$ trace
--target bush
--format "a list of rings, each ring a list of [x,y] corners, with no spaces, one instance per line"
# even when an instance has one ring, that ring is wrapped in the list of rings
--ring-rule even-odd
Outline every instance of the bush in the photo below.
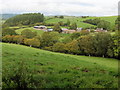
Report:
[[[37,36],[37,32],[32,32],[31,30],[27,29],[26,29],[22,31],[21,34],[24,38],[29,38],[29,39],[34,37]]]
[[[29,13],[27,14],[17,15],[11,18],[10,18],[7,20],[6,21],[4,24],[5,25],[11,26],[24,25],[28,25],[42,22],[44,21],[44,15],[40,13]]]
[[[53,51],[52,48],[52,46],[48,46],[50,47],[45,47],[43,48],[44,50]]]
[[[34,87],[34,82],[32,81],[33,79],[33,72],[30,71],[32,70],[29,70],[27,66],[28,66],[24,61],[20,61],[19,63],[18,61],[18,65],[12,65],[9,71],[8,68],[4,68],[3,73],[4,76],[2,78],[3,85],[1,86],[4,88],[14,88],[19,89],[26,88],[30,88]]]
[[[14,30],[10,28],[3,28],[2,31],[2,36],[9,35],[17,35],[15,31],[16,30]]]
[[[80,37],[80,32],[76,32],[72,34],[71,34],[70,38],[73,40],[74,39],[78,39],[76,38]]]
[[[81,53],[80,48],[78,45],[78,41],[76,40],[75,40],[71,42],[66,44],[65,47],[66,52],[72,54],[80,54]]]
[[[32,38],[34,39],[26,39],[24,40],[24,44],[29,45],[30,47],[34,46],[32,47],[39,47],[40,45],[40,41],[38,39]]]
[[[62,19],[65,17],[63,16],[58,17]]]
[[[88,35],[89,33],[89,31],[85,30],[83,30],[79,33],[82,35]]]
[[[58,52],[65,52],[65,44],[63,43],[57,42],[59,43],[54,44],[52,48],[53,51]]]
[[[58,41],[58,32],[45,32],[45,34],[44,32],[40,38],[40,41],[41,45],[39,46],[43,47],[47,47],[52,46]]]
[[[60,33],[62,32],[62,30],[59,23],[58,23],[54,25],[53,30]]]
[[[21,44],[23,43],[24,37],[20,35],[16,35],[15,37],[14,35],[13,41],[14,43]]]
[[[13,41],[14,36],[9,35],[5,35],[7,36],[2,37],[2,41],[5,42],[12,43]]]

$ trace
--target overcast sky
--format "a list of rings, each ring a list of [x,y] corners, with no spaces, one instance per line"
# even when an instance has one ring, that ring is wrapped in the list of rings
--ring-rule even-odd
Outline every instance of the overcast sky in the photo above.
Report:
[[[38,12],[42,13],[46,15],[72,15],[79,16],[83,15],[100,16],[106,16],[117,15],[118,13],[118,1],[120,0],[0,0],[0,11],[2,11],[2,13],[19,13],[17,14],[25,13],[29,13]]]

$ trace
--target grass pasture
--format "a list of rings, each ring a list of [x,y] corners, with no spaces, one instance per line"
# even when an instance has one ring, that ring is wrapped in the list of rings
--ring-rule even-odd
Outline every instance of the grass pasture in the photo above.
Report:
[[[79,27],[86,28],[95,27],[97,26],[93,25],[87,23],[81,22],[88,19],[92,19],[99,18],[103,20],[107,21],[111,23],[111,27],[113,28],[115,24],[115,20],[117,19],[117,16],[113,16],[99,17],[91,17],[85,18],[70,16],[65,16],[64,19],[57,18],[51,17],[47,17],[46,15],[46,19],[45,22],[48,23],[57,23],[61,21],[66,22],[67,22],[68,18],[69,19],[71,23],[76,22],[78,26]],[[52,19],[49,19],[50,18]]]
[[[86,28],[87,27],[96,27],[96,26],[82,22],[84,20],[86,20],[80,17],[74,17],[70,16],[72,17],[68,16],[64,16],[66,17],[63,19],[57,18],[53,18],[53,17],[50,19],[48,19],[48,17],[46,17],[47,19],[44,21],[47,23],[57,23],[61,21],[65,23],[66,21],[67,23],[68,18],[72,24],[73,23],[76,22],[78,27]],[[51,17],[49,17],[49,18],[50,18]]]
[[[25,82],[26,87],[39,88],[117,88],[118,86],[118,60],[114,59],[104,58],[97,57],[79,56],[66,54],[58,53],[32,48],[26,46],[11,44],[2,43],[3,53],[2,51],[3,59],[3,88],[6,87],[18,87],[18,83],[20,85],[24,84]],[[21,81],[21,83],[20,84],[17,82],[15,81]],[[16,79],[18,75],[21,78]]]
[[[37,32],[38,35],[40,35],[45,32],[41,30],[37,30],[32,27],[28,27],[26,28],[22,28],[15,30],[17,34],[21,34],[22,31],[26,29],[28,29],[34,32]]]

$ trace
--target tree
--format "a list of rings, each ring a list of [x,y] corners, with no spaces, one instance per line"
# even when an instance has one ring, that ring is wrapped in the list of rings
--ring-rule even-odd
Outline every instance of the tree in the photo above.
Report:
[[[101,19],[100,23],[97,24],[98,29],[99,28],[102,28],[106,30],[109,30],[110,28],[110,22],[109,22],[102,20]]]
[[[69,36],[62,38],[62,40],[60,40],[64,43],[67,43],[72,42],[72,38]]]
[[[60,22],[58,22],[60,26],[64,26],[64,24],[61,20]]]
[[[111,40],[111,35],[108,33],[102,32],[100,33],[95,34],[93,42],[94,43],[93,47],[94,47],[96,51],[95,54],[97,56],[104,56],[102,57],[107,56],[107,52],[109,44]]]
[[[107,51],[107,53],[108,57],[112,57],[110,58],[114,57],[114,48],[113,50],[114,46],[114,42],[112,40],[109,44]]]
[[[58,18],[58,16],[54,16],[54,18]]]
[[[18,44],[22,44],[24,39],[25,38],[21,35],[16,35],[15,37],[14,35],[13,42],[14,42]]]
[[[5,42],[12,43],[13,42],[14,34],[13,36],[9,35],[4,36],[2,37],[2,41]]]
[[[88,35],[89,33],[90,32],[86,30],[82,30],[80,33],[80,35]]]
[[[39,47],[40,45],[40,43],[38,39],[34,38],[32,39],[26,39],[24,40],[24,44],[29,45],[30,47],[34,46],[32,47]]]
[[[53,51],[58,52],[65,52],[65,44],[63,43],[57,42],[59,43],[54,44],[52,48]]]
[[[78,42],[77,40],[73,40],[72,42],[66,44],[65,47],[66,52],[72,54],[80,54],[81,52],[79,47]]]
[[[61,29],[59,24],[58,23],[54,25],[53,31],[56,31],[60,33],[62,32],[62,29]]]
[[[120,30],[120,17],[119,15],[115,22],[115,26],[116,30]]]
[[[62,19],[65,17],[63,16],[58,17]]]
[[[113,49],[115,58],[116,58],[120,59],[120,37],[119,33],[120,34],[118,30],[118,33],[116,33],[113,37],[114,46]]]
[[[98,18],[94,19],[89,19],[82,22],[88,23],[94,25],[95,25],[99,28],[102,28],[107,30],[112,29],[111,24],[110,26],[110,22],[103,20],[99,19],[101,18]]]
[[[68,19],[66,23],[67,26],[70,26],[70,20]]]
[[[76,38],[80,37],[80,32],[76,32],[72,34],[71,34],[70,38],[73,40],[74,39],[78,39]]]
[[[93,36],[89,35],[85,35],[87,36],[82,36],[78,39],[78,43],[81,51],[82,51],[82,54],[88,55],[91,56],[89,55],[94,55],[95,51],[94,45],[93,44],[93,40],[94,40]]]
[[[30,38],[29,39],[34,37],[38,34],[35,32],[30,31],[32,30],[26,29],[22,31],[21,34],[23,36],[26,38]]]
[[[70,26],[70,29],[76,30],[77,28],[77,24],[76,23],[72,23]]]
[[[17,35],[15,31],[13,29],[7,28],[3,28],[2,31],[2,36],[9,35]]]
[[[29,13],[25,14],[17,15],[11,18],[7,19],[5,23],[4,24],[4,25],[11,26],[16,26],[21,24],[24,25],[28,25],[42,22],[44,21],[44,15],[40,13]]]
[[[41,45],[40,45],[42,48],[52,46],[58,41],[58,33],[56,32],[44,32],[40,38]]]

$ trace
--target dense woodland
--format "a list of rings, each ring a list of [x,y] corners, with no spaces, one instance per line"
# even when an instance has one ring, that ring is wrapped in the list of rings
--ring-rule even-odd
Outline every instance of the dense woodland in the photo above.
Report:
[[[28,13],[30,14],[26,14],[18,15],[14,17],[8,19],[4,24],[6,26],[11,26],[24,25],[29,25],[42,22],[44,21],[44,15],[40,13]]]

